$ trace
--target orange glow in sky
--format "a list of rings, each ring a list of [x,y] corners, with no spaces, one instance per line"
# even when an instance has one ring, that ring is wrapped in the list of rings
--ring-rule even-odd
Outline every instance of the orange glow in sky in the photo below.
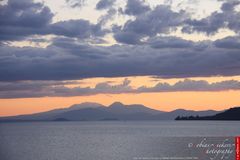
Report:
[[[240,90],[233,91],[224,91],[206,92],[198,91],[194,92],[190,91],[172,92],[148,93],[128,94],[101,94],[86,96],[62,97],[52,97],[30,98],[4,99],[0,99],[0,116],[7,116],[14,115],[35,113],[39,112],[46,111],[58,108],[65,108],[70,106],[74,104],[79,104],[85,102],[94,102],[102,104],[107,106],[114,102],[118,101],[127,104],[142,104],[148,107],[156,109],[165,111],[169,111],[181,108],[185,109],[200,110],[209,110],[207,109],[221,110],[236,106],[240,106]],[[130,85],[134,87],[145,86],[153,86],[160,82],[166,82],[172,84],[184,79],[159,79],[146,76],[140,77],[127,77],[131,81]],[[108,82],[115,85],[122,82],[126,77],[120,77],[121,78],[95,78],[89,79],[79,80],[79,85],[82,87],[94,87],[98,83],[104,82]],[[235,76],[233,77],[210,77],[190,78],[193,80],[205,80],[209,82],[209,83],[218,82],[226,80],[240,80],[240,76]],[[77,87],[75,86],[68,86],[71,87]]]
[[[28,114],[38,112],[46,111],[58,108],[63,108],[68,107],[73,104],[78,104],[84,102],[95,102],[103,104],[108,105],[116,101],[119,101],[125,104],[142,104],[152,108],[165,111],[169,111],[180,108],[198,110],[208,110],[206,109],[222,110],[227,108],[236,106],[240,106],[240,101],[239,99],[240,95],[240,91],[224,91],[220,92],[177,92],[155,93],[129,94],[123,94],[95,95],[91,96],[69,97],[56,97],[34,98],[12,99],[0,99],[1,108],[0,111],[0,116],[4,116],[24,114]]]

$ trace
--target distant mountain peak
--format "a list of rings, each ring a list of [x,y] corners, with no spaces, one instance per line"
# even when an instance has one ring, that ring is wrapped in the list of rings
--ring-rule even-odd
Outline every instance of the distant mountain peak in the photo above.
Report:
[[[119,102],[115,102],[113,103],[108,107],[125,107],[125,105],[123,103]]]
[[[102,106],[102,104],[93,102],[85,102],[83,103],[79,104],[81,105],[83,105],[88,106],[86,105],[93,106]]]
[[[178,108],[180,109],[176,109],[171,112],[180,112],[191,111],[193,110],[189,110]]]
[[[86,102],[79,104],[75,104],[69,107],[69,109],[80,109],[91,108],[104,107],[102,104],[90,102]]]

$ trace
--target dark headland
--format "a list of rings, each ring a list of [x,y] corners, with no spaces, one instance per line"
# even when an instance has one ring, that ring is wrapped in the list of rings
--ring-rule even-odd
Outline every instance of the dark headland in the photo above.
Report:
[[[231,121],[240,120],[240,107],[234,107],[220,113],[214,114],[216,115],[208,116],[197,116],[199,115],[195,116],[179,116],[174,120],[220,120],[227,121],[227,120]]]

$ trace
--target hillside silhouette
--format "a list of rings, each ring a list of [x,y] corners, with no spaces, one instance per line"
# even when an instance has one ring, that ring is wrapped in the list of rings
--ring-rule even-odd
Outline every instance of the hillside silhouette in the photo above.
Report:
[[[234,107],[236,108],[231,108],[223,112],[216,114],[212,116],[179,116],[174,120],[240,120],[240,107]]]

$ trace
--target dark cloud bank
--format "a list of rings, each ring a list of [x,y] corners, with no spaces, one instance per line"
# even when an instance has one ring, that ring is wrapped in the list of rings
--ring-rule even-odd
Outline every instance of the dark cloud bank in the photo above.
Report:
[[[85,44],[80,44],[73,39],[59,38],[55,39],[51,45],[46,48],[26,47],[21,48],[2,45],[0,55],[0,81],[6,81],[29,80],[66,80],[79,79],[93,77],[109,77],[132,76],[151,75],[169,78],[178,77],[182,78],[186,77],[209,76],[232,76],[240,74],[240,61],[239,46],[236,37],[230,37],[217,41],[213,43],[209,42],[200,42],[196,43],[173,37],[159,37],[148,41],[148,44],[135,46],[123,45],[116,45],[108,47],[93,46]]]
[[[34,3],[30,0],[9,0],[7,5],[0,5],[0,81],[41,80],[70,80],[94,77],[112,77],[149,75],[158,76],[166,78],[177,77],[185,78],[187,77],[210,76],[231,76],[240,75],[240,40],[239,35],[240,17],[240,13],[235,10],[235,6],[239,5],[238,1],[227,1],[223,3],[221,11],[217,11],[205,18],[198,20],[193,19],[184,11],[174,11],[168,6],[162,5],[152,8],[143,0],[129,0],[122,13],[135,17],[121,26],[114,26],[110,29],[104,29],[101,23],[94,24],[84,19],[63,21],[52,23],[52,19],[54,15],[49,8],[40,3]],[[228,28],[235,32],[236,36],[226,38],[213,41],[208,41],[194,42],[171,36],[160,36],[159,34],[166,34],[177,28],[175,27],[182,27],[183,32],[191,33],[196,32],[200,32],[208,34],[213,34],[217,32],[222,28]],[[50,45],[45,48],[31,47],[26,47],[20,48],[7,45],[5,42],[16,40],[22,40],[28,38],[33,35],[56,35]],[[111,46],[96,46],[85,43],[85,40],[99,40],[108,33],[112,33],[115,39],[119,44]],[[115,1],[111,0],[100,0],[96,7],[99,10],[111,8]]]

